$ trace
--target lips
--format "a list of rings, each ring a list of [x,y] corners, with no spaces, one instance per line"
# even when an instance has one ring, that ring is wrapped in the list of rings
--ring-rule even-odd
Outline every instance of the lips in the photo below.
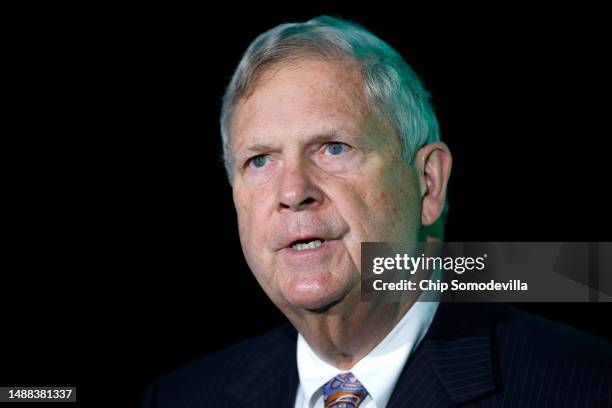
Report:
[[[309,239],[294,241],[290,246],[291,248],[295,250],[300,251],[310,249],[315,249],[321,246],[325,241],[324,239],[316,238],[307,238]]]
[[[297,235],[286,235],[282,237],[277,237],[279,238],[277,242],[279,243],[276,247],[278,251],[284,250],[301,251],[317,249],[336,239],[336,236],[318,231],[312,233],[308,233]]]
[[[285,260],[292,258],[292,262],[300,262],[304,267],[305,263],[313,261],[313,256],[316,257],[320,256],[328,252],[331,248],[335,248],[339,241],[335,239],[324,239],[309,238],[302,240],[298,240],[278,251]]]
[[[340,239],[347,233],[348,229],[341,221],[338,217],[333,217],[317,218],[311,214],[306,213],[299,214],[287,219],[283,219],[281,224],[273,227],[270,238],[271,250],[278,251],[288,250],[292,252],[296,252],[304,251],[308,252],[322,249],[335,241]]]

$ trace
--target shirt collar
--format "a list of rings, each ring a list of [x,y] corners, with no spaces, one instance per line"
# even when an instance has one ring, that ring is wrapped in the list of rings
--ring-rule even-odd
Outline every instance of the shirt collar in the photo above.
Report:
[[[368,391],[378,408],[385,407],[407,360],[425,335],[432,321],[438,306],[438,302],[422,302],[416,301],[387,336],[371,351],[350,370],[340,370],[320,359],[308,344],[301,334],[297,338],[297,361],[300,383],[306,399],[311,404],[320,393],[321,387],[328,381],[339,373],[351,371]]]

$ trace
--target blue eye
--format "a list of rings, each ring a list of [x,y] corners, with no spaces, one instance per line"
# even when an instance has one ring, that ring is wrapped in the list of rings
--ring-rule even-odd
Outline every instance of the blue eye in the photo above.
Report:
[[[325,150],[326,154],[336,156],[341,154],[347,151],[348,150],[348,146],[342,143],[330,143],[326,145]]]
[[[254,157],[249,160],[249,164],[255,167],[255,168],[259,168],[264,167],[267,161],[267,156],[265,155],[259,155]]]

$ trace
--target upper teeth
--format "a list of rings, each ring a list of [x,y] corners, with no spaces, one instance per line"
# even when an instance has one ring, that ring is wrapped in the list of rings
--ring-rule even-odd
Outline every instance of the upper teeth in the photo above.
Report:
[[[320,247],[322,245],[322,241],[317,239],[306,243],[301,243],[293,244],[292,247],[295,250],[302,251],[300,250],[313,249]]]

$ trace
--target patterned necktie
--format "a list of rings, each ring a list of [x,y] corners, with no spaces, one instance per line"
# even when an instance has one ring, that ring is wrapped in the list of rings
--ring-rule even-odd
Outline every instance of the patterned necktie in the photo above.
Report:
[[[368,394],[368,392],[353,374],[349,372],[343,374],[339,374],[328,382],[323,386],[324,404],[324,408],[354,408],[358,407]]]

